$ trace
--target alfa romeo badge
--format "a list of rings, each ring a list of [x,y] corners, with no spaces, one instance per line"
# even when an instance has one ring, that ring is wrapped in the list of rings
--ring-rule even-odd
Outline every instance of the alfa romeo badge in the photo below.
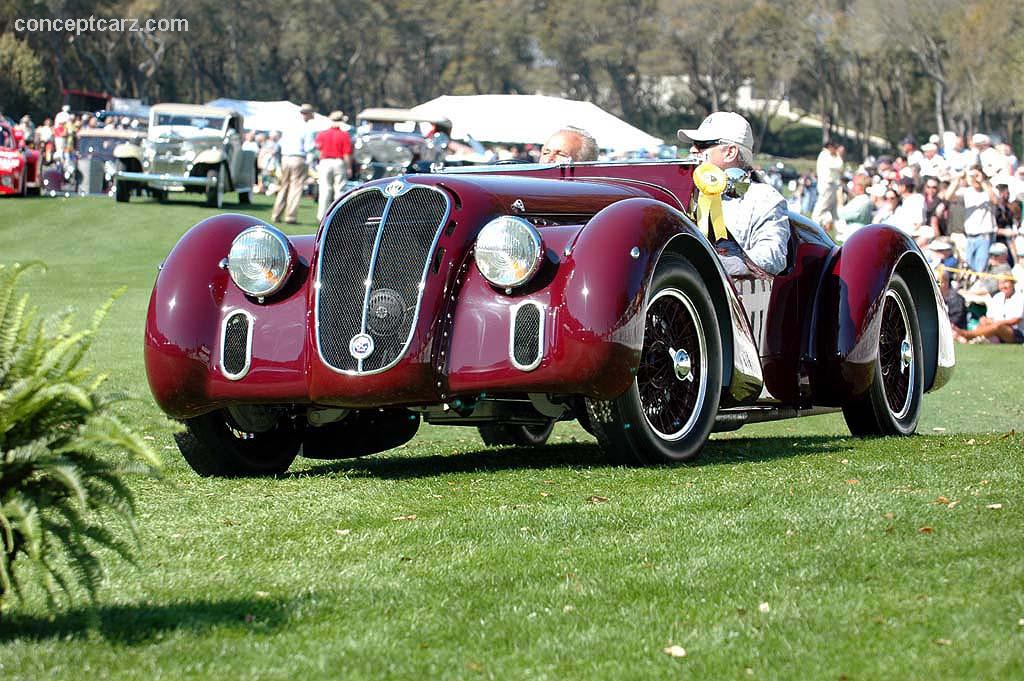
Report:
[[[361,333],[352,337],[349,344],[349,349],[351,356],[358,360],[366,359],[374,350],[374,343],[373,339],[369,334]]]

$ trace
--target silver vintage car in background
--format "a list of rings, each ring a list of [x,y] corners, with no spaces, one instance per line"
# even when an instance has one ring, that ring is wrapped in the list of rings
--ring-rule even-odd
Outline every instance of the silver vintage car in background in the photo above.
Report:
[[[170,191],[204,193],[207,206],[222,207],[224,192],[237,191],[240,204],[249,204],[255,173],[255,151],[243,149],[243,118],[238,112],[214,107],[178,104],[158,104],[151,108],[147,137],[139,143],[125,143],[115,148],[114,153],[118,167],[115,176],[115,197],[118,202],[128,202],[135,189],[146,189],[159,200],[165,199]]]

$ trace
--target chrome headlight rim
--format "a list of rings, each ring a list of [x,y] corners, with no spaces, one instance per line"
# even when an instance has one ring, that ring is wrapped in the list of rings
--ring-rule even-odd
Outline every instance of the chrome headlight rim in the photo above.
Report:
[[[482,276],[493,286],[509,291],[522,286],[530,282],[540,269],[544,260],[545,252],[542,238],[536,227],[529,221],[521,217],[509,215],[503,215],[489,221],[478,233],[474,245],[474,261]],[[488,268],[480,262],[478,246],[481,238],[488,229],[496,229],[503,224],[511,224],[523,230],[528,236],[534,250],[534,256],[529,259],[527,269],[523,275],[516,279],[506,280],[489,276]]]
[[[290,278],[293,271],[296,258],[294,248],[290,241],[285,234],[273,226],[265,224],[255,224],[239,232],[232,241],[227,260],[227,267],[230,277],[237,288],[247,295],[262,300],[279,292],[286,284]],[[265,289],[255,290],[246,287],[239,283],[231,257],[236,245],[244,238],[256,232],[263,232],[269,235],[280,246],[285,262],[277,282]]]

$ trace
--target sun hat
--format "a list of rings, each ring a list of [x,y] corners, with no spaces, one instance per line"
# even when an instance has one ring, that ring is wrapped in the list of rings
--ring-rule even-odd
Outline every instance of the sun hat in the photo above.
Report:
[[[315,109],[312,105],[308,103],[303,103],[300,108],[300,113],[306,113],[311,114],[315,113]]]
[[[1002,256],[1008,254],[1008,249],[1006,245],[1000,242],[995,242],[990,245],[989,252],[989,256]]]

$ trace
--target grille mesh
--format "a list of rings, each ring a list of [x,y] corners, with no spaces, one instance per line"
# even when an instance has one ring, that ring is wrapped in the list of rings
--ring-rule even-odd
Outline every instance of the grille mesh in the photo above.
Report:
[[[394,361],[401,353],[407,341],[415,313],[420,281],[430,254],[430,249],[446,208],[445,198],[436,191],[414,188],[394,200],[387,214],[373,278],[373,292],[388,290],[397,294],[404,307],[402,322],[390,328],[389,332],[381,333],[370,326],[370,333],[374,336],[375,350],[362,364],[365,371],[379,369]],[[368,317],[378,314],[382,308],[368,310]],[[380,325],[381,330],[388,325]]]
[[[247,316],[241,313],[236,313],[229,317],[226,324],[223,341],[222,360],[225,372],[233,376],[240,374],[245,368],[247,363],[248,345],[247,341],[249,329],[249,324]]]
[[[339,370],[355,371],[360,367],[349,351],[349,339],[364,330],[374,338],[374,350],[363,362],[361,371],[372,371],[383,368],[401,356],[409,340],[424,269],[430,257],[430,248],[439,229],[447,208],[446,198],[438,192],[422,188],[413,188],[390,202],[380,191],[371,190],[353,197],[338,210],[327,229],[320,261],[320,288],[318,336],[323,360]],[[368,277],[373,281],[368,309],[364,310],[365,281]],[[369,267],[379,230],[380,244],[372,274]]]
[[[323,357],[330,365],[343,370],[356,370],[358,364],[348,351],[349,340],[361,331],[366,278],[379,222],[384,210],[387,197],[376,191],[370,191],[354,197],[338,210],[327,229],[320,260],[319,337]]]
[[[535,363],[539,357],[540,347],[541,313],[537,306],[528,304],[519,307],[514,322],[513,357],[518,365],[529,366]]]

